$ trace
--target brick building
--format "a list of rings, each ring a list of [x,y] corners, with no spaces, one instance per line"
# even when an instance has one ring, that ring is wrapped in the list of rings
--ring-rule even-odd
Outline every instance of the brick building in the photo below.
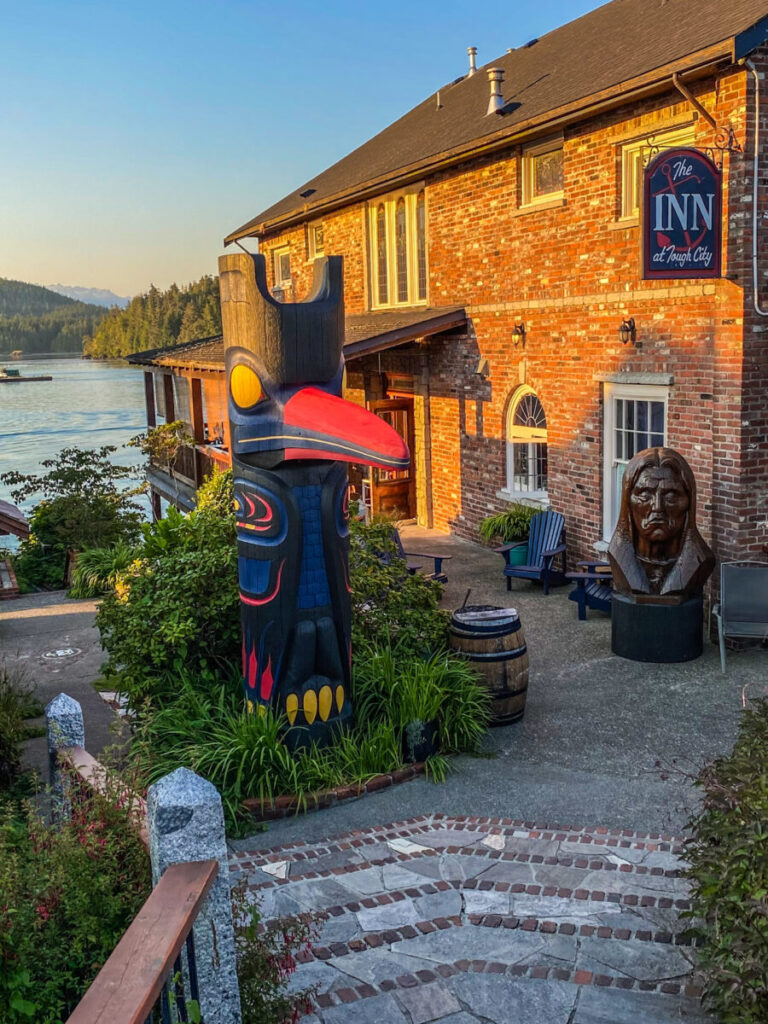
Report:
[[[272,288],[287,301],[299,301],[310,288],[314,258],[325,253],[345,256],[348,395],[385,416],[408,437],[413,455],[411,474],[378,474],[371,483],[373,507],[395,509],[425,525],[475,538],[479,520],[519,500],[565,513],[571,556],[591,555],[607,542],[615,522],[623,468],[635,450],[662,443],[682,451],[698,476],[700,529],[720,558],[753,556],[768,542],[768,367],[761,302],[768,304],[768,179],[768,101],[763,71],[768,65],[768,0],[614,0],[601,8],[446,85],[368,142],[227,237],[227,243],[255,238],[267,261]],[[722,278],[644,281],[640,256],[642,167],[654,153],[681,145],[706,151],[723,170]],[[202,380],[208,421],[226,423],[221,341],[137,357],[155,372]]]

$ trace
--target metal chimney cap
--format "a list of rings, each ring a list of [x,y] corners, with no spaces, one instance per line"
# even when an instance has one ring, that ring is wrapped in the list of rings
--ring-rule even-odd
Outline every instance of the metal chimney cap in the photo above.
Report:
[[[487,71],[490,87],[490,94],[489,103],[486,116],[500,111],[504,105],[504,101],[501,92],[501,85],[504,75],[504,69],[499,67],[486,69]]]
[[[471,76],[475,74],[477,70],[476,63],[477,46],[471,46],[466,50],[469,56],[469,60],[470,64],[468,75]]]

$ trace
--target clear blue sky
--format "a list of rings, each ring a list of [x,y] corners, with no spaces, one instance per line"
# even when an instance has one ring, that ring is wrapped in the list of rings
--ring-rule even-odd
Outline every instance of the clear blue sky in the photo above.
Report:
[[[383,128],[435,90],[467,70],[466,46],[477,44],[479,65],[600,5],[600,0],[391,0],[385,5],[349,0],[268,0],[103,0],[85,3],[68,0],[0,0],[0,277],[108,288],[125,295],[215,272],[223,236]]]

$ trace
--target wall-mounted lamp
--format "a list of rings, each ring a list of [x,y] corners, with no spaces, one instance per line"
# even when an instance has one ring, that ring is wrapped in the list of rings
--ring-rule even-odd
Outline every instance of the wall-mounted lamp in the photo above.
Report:
[[[630,317],[631,318],[624,318],[618,330],[619,336],[623,345],[631,341],[634,345],[636,338],[636,327],[634,318]]]
[[[516,347],[522,342],[523,346],[525,346],[526,334],[526,328],[524,322],[520,322],[515,324],[512,331],[513,341]]]

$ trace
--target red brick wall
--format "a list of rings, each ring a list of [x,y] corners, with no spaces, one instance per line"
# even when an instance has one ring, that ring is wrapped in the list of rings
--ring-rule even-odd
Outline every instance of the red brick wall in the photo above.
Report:
[[[673,375],[668,408],[668,438],[690,461],[698,480],[700,529],[721,557],[742,557],[768,541],[767,368],[764,321],[751,311],[751,87],[744,69],[734,69],[693,89],[720,125],[731,125],[745,153],[732,152],[724,157],[724,278],[713,281],[645,281],[641,280],[639,227],[620,220],[621,143],[695,118],[696,145],[714,146],[715,132],[676,91],[592,119],[564,132],[565,202],[534,211],[520,207],[520,149],[470,162],[427,179],[430,306],[464,303],[470,319],[467,332],[437,336],[429,341],[429,404],[432,444],[432,494],[436,527],[474,538],[481,518],[506,506],[496,493],[505,485],[505,420],[513,390],[524,381],[538,392],[548,419],[550,503],[567,515],[571,555],[587,555],[602,534],[603,419],[601,374],[624,372]],[[361,204],[324,218],[326,252],[344,254],[347,310],[366,309],[364,216]],[[265,253],[287,239],[306,257],[303,227],[262,242]],[[624,316],[635,317],[638,346],[620,344],[617,330]],[[293,262],[297,299],[309,286],[309,264]],[[761,240],[762,277],[768,277],[768,224]],[[487,380],[474,374],[481,355],[490,361]],[[522,320],[527,329],[524,345],[511,331]],[[762,196],[768,196],[768,161],[763,162]],[[764,114],[763,153],[768,143],[768,115]],[[764,280],[763,300],[768,306],[768,280]],[[398,349],[387,355],[396,364]]]

